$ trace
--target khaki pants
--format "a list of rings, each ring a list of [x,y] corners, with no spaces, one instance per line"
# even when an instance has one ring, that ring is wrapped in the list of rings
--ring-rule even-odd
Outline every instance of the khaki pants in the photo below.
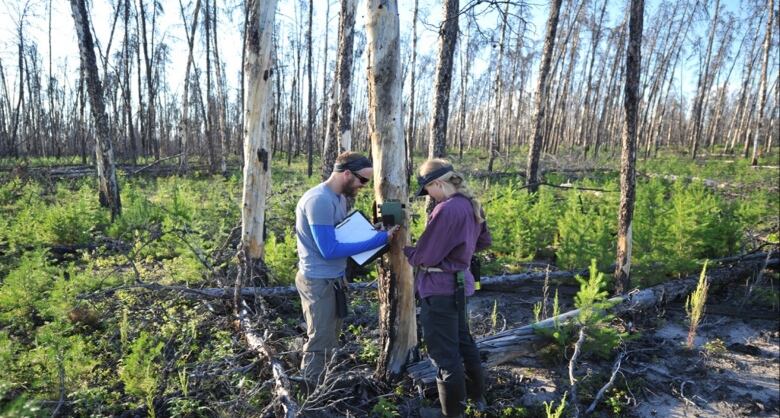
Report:
[[[296,275],[296,285],[301,301],[303,312],[307,326],[308,339],[303,348],[303,356],[301,364],[302,377],[306,380],[308,385],[313,386],[319,385],[324,380],[326,361],[338,346],[340,332],[343,320],[337,317],[336,310],[336,302],[334,286],[336,282],[343,279],[307,279],[299,271]]]

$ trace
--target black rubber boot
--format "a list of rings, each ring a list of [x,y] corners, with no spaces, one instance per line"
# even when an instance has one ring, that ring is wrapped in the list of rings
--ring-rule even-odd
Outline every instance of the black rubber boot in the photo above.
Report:
[[[466,389],[463,374],[459,376],[453,375],[446,381],[437,378],[437,385],[442,414],[446,417],[463,417],[465,406]]]

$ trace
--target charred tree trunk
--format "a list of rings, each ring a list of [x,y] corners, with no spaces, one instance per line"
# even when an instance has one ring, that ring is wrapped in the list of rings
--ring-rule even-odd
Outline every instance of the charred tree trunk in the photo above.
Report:
[[[458,32],[459,0],[446,0],[443,7],[443,21],[439,28],[438,64],[436,70],[432,114],[432,119],[429,140],[428,158],[441,158],[445,156],[445,150],[447,139],[447,130],[449,111],[449,99],[451,86],[453,63],[453,58]]]
[[[636,142],[638,114],[639,94],[639,82],[641,71],[641,47],[643,23],[644,0],[632,0],[630,4],[629,38],[626,55],[624,97],[625,119],[622,136],[621,175],[621,194],[618,218],[617,257],[615,275],[615,294],[622,294],[628,291],[630,283],[629,279],[631,259],[632,241],[632,227],[635,192],[636,175],[635,171],[636,155]]]
[[[326,144],[323,156],[323,163],[322,172],[323,180],[327,178],[332,171],[335,160],[339,152],[351,149],[351,132],[352,124],[351,120],[352,104],[350,91],[352,78],[352,69],[356,0],[341,0],[341,14],[339,30],[339,42],[335,81],[332,94],[330,116],[326,138]]]
[[[90,25],[87,19],[87,12],[84,0],[70,0],[71,8],[78,39],[81,65],[85,73],[87,88],[89,93],[90,105],[96,128],[96,164],[99,186],[99,198],[101,206],[110,208],[112,221],[121,215],[121,203],[114,162],[114,158],[107,117],[103,100],[103,89],[99,77]]]
[[[549,74],[562,0],[552,0],[550,7],[550,14],[547,22],[545,39],[538,77],[535,98],[535,110],[532,122],[534,124],[528,156],[526,175],[529,192],[533,193],[538,190],[539,176],[539,161],[543,138],[543,126],[545,111],[545,97],[543,97],[547,87],[547,79]]]
[[[395,0],[368,0],[367,5],[368,71],[368,93],[369,98],[368,115],[372,154],[375,166],[374,185],[377,205],[388,200],[397,200],[404,204],[408,203],[405,167],[398,161],[403,161],[405,153],[402,112],[399,27],[398,8]],[[379,291],[380,307],[379,320],[381,353],[377,364],[376,377],[388,379],[402,374],[410,351],[417,345],[417,340],[412,270],[403,253],[403,247],[409,243],[408,224],[406,220],[392,242],[389,253],[379,265]]]

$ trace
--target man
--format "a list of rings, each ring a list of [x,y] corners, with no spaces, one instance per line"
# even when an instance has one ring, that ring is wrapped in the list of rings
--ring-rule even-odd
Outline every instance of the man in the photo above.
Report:
[[[311,391],[324,380],[325,363],[333,349],[337,348],[339,332],[341,328],[343,311],[339,312],[338,303],[344,303],[343,293],[345,284],[344,276],[347,257],[382,246],[391,240],[398,227],[385,231],[378,231],[370,240],[354,243],[338,242],[335,237],[335,226],[346,217],[346,197],[355,197],[358,191],[368,183],[373,175],[372,164],[366,157],[358,153],[346,151],[337,157],[332,174],[326,181],[310,189],[301,197],[296,207],[296,232],[299,261],[296,282],[307,327],[308,340],[304,346],[301,369],[307,391]]]

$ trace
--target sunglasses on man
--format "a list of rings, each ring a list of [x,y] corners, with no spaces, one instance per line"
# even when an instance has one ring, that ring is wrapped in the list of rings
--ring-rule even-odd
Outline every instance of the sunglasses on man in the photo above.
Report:
[[[359,180],[361,184],[365,184],[369,182],[370,180],[367,178],[362,176],[356,172],[350,170],[351,173]]]

